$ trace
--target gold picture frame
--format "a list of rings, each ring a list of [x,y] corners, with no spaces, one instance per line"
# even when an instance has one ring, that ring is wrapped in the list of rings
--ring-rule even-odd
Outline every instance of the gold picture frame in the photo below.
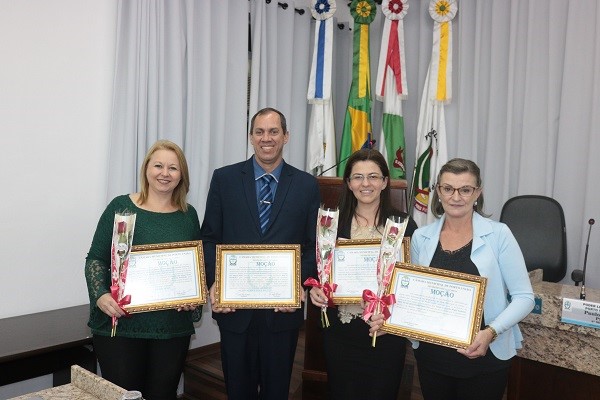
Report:
[[[331,269],[330,281],[338,286],[331,296],[334,303],[339,305],[346,304],[361,304],[363,290],[369,289],[375,293],[377,292],[377,284],[376,267],[381,245],[381,239],[358,239],[346,240],[342,239],[337,241],[334,253],[334,258]],[[404,237],[401,246],[401,262],[410,262],[410,237]]]
[[[385,294],[394,294],[396,302],[391,308],[391,316],[383,323],[382,331],[418,340],[453,348],[465,348],[469,346],[480,329],[487,281],[484,277],[405,263],[397,263],[394,269],[391,281]]]
[[[133,246],[130,254],[124,293],[131,296],[131,303],[123,307],[127,312],[132,313],[169,309],[173,309],[185,306],[196,306],[207,303],[207,295],[202,241],[185,241]]]
[[[252,245],[216,245],[215,299],[215,306],[219,307],[260,309],[285,307],[290,308],[301,308],[301,248],[299,244],[254,244]]]

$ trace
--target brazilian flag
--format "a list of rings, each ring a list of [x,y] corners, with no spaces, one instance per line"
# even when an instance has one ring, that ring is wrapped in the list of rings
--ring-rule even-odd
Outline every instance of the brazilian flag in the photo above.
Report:
[[[374,20],[376,13],[376,3],[372,0],[353,0],[350,6],[350,12],[354,19],[353,48],[353,57],[352,80],[344,122],[341,146],[339,159],[343,161],[338,166],[337,172],[338,176],[342,176],[346,165],[346,159],[354,152],[362,147],[370,138],[371,128],[371,103],[369,45],[369,25]]]

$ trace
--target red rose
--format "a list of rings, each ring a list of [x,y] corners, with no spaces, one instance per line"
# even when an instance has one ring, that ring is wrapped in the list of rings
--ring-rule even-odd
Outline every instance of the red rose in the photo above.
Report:
[[[327,228],[331,227],[332,222],[333,218],[330,216],[322,216],[320,220],[320,225],[325,228]]]
[[[126,222],[124,221],[120,221],[119,223],[118,221],[118,226],[117,233],[122,234],[126,232]]]
[[[389,235],[396,236],[399,232],[399,231],[398,227],[394,227],[396,226],[390,228]]]

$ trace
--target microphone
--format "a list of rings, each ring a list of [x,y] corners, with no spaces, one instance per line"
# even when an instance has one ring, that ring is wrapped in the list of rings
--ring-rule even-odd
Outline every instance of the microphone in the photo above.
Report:
[[[586,296],[585,289],[585,279],[587,260],[591,230],[593,224],[594,226],[595,220],[591,218],[588,222],[589,226],[588,235],[585,251],[584,258],[583,270],[582,285],[580,293],[580,298],[581,300],[585,300]]]
[[[351,154],[338,162],[332,166],[324,170],[316,176],[318,177],[322,176],[325,173],[334,168],[335,168],[341,164],[349,159],[354,153],[351,153]],[[362,149],[369,148],[367,149],[372,149],[376,142],[376,140],[374,139],[370,139],[371,134],[369,133],[368,137],[369,137],[365,142],[361,148]]]

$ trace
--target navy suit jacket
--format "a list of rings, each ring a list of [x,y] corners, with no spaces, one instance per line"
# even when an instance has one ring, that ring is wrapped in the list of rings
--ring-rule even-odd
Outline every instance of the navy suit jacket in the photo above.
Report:
[[[214,171],[207,199],[205,215],[201,230],[206,270],[207,284],[210,289],[215,279],[216,244],[301,244],[302,283],[310,276],[316,276],[315,246],[316,226],[320,198],[317,180],[311,175],[284,163],[274,199],[268,224],[264,235],[260,230],[255,182],[252,158],[243,162],[220,168]],[[236,312],[224,314],[213,313],[213,317],[218,323],[220,328],[239,333],[243,332],[248,328],[254,310],[236,309]],[[267,313],[267,324],[272,331],[278,331],[299,328],[303,321],[304,310],[300,309],[292,313],[276,313],[271,310]]]

